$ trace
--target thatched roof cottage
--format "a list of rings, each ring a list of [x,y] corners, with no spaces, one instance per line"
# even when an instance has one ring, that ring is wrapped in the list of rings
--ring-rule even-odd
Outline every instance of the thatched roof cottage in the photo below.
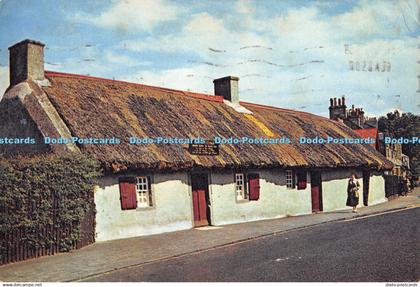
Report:
[[[392,164],[368,144],[337,144],[333,143],[307,144],[298,143],[301,138],[355,139],[358,135],[341,123],[308,113],[239,101],[237,77],[225,77],[214,81],[216,95],[208,95],[87,76],[44,71],[43,44],[32,40],[25,40],[10,47],[10,85],[0,104],[0,138],[33,140],[33,144],[0,145],[0,153],[6,156],[17,154],[79,152],[87,154],[100,162],[106,172],[95,192],[97,240],[107,240],[183,229],[210,224],[218,225],[340,209],[345,208],[347,180],[353,171],[362,178],[363,193],[370,205],[385,200],[382,171],[392,168]],[[251,141],[281,139],[278,143],[199,144],[179,143],[150,143],[130,142],[133,138],[139,141],[149,139],[216,139],[247,139]],[[191,150],[195,148],[213,148],[212,153]]]

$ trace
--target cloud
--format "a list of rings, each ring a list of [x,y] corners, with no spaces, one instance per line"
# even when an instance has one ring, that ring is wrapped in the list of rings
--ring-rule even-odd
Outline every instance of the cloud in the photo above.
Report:
[[[416,14],[419,8],[415,1],[411,0],[387,1],[370,1],[364,0],[359,2],[359,4],[350,11],[336,16],[331,19],[335,24],[337,28],[341,30],[343,35],[360,38],[371,36],[391,37],[409,33],[418,28],[419,22]]]
[[[110,8],[97,16],[89,15],[78,15],[77,18],[103,28],[111,28],[120,31],[129,32],[150,31],[159,23],[176,19],[177,15],[180,13],[180,9],[168,0],[119,0],[114,2]]]
[[[251,31],[229,30],[226,25],[223,19],[215,17],[206,12],[192,15],[190,19],[182,28],[178,34],[173,34],[156,37],[148,37],[145,39],[123,41],[120,45],[120,48],[137,52],[150,51],[155,51],[171,53],[186,52],[199,55],[205,59],[213,59],[217,55],[208,48],[220,50],[237,51],[242,46],[258,44],[261,45],[267,45],[266,41],[256,33]]]
[[[256,9],[255,8],[253,5],[251,0],[240,0],[235,3],[236,12],[237,11],[241,14],[250,14],[254,13]]]
[[[153,63],[149,61],[137,61],[139,60],[122,54],[118,54],[112,51],[106,51],[104,55],[106,61],[111,64],[117,64],[121,66],[129,67],[142,66],[149,66]]]
[[[187,52],[199,59],[185,64],[179,68],[156,71],[140,71],[133,80],[151,84],[201,92],[213,91],[211,79],[228,75],[235,75],[241,78],[239,85],[241,99],[256,102],[304,110],[328,116],[328,98],[336,96],[347,95],[349,103],[364,106],[367,98],[374,104],[365,109],[367,113],[380,113],[395,108],[406,110],[412,110],[411,102],[415,101],[417,85],[415,56],[416,52],[416,42],[414,38],[400,35],[398,39],[388,39],[389,24],[382,20],[387,18],[403,26],[402,19],[391,2],[361,2],[349,11],[333,16],[326,16],[316,7],[291,8],[285,15],[268,17],[262,20],[253,14],[253,8],[249,2],[240,13],[247,14],[243,19],[241,28],[236,30],[230,22],[232,18],[220,18],[207,13],[194,14],[178,33],[139,40],[126,41],[121,45],[131,51],[142,52],[150,50],[174,54]],[[362,61],[377,63],[390,62],[393,68],[388,72],[350,71],[349,61]],[[344,45],[349,43],[352,54],[345,53]],[[215,53],[210,48],[223,50],[223,53]],[[396,98],[395,94],[401,94],[401,98]],[[251,46],[247,49],[240,49],[245,46]]]
[[[8,88],[9,84],[9,67],[7,66],[0,66],[0,100],[1,100],[3,96],[6,89]]]
[[[420,103],[416,103],[417,75],[415,59],[418,52],[415,38],[411,34],[418,30],[418,20],[413,8],[417,7],[415,1],[361,1],[351,8],[333,15],[329,14],[319,5],[309,4],[304,7],[284,7],[283,14],[262,12],[256,2],[241,0],[231,4],[234,12],[222,17],[212,9],[192,8],[195,12],[176,23],[170,32],[156,29],[148,37],[141,33],[119,43],[118,47],[96,55],[97,62],[89,63],[90,72],[99,69],[102,73],[115,75],[125,80],[178,89],[209,93],[213,91],[212,79],[228,75],[240,76],[240,96],[243,100],[303,110],[327,116],[329,97],[346,95],[349,103],[362,106],[369,104],[365,109],[368,114],[381,113],[396,108],[413,111]],[[149,31],[161,21],[173,20],[180,12],[163,1],[152,1],[166,7],[160,12],[162,19],[150,21],[146,24],[134,22],[147,20],[129,20],[128,2],[115,2],[112,8],[92,19],[97,26],[119,28],[119,20],[135,26],[137,31]],[[349,69],[349,61],[380,63],[387,60],[392,66],[391,70],[386,72],[353,71]],[[160,62],[162,58],[171,59],[170,68]],[[143,59],[151,66],[138,65],[135,59]],[[351,53],[345,50],[345,44],[350,48]],[[131,3],[142,5],[148,1]],[[72,69],[81,69],[74,65]]]
[[[175,89],[212,94],[213,92],[213,85],[212,80],[217,77],[214,69],[207,65],[197,64],[190,67],[178,68],[155,71],[144,70],[137,73],[128,75],[121,79],[132,82],[139,82],[145,84],[157,86],[162,86]]]
[[[302,49],[314,46],[325,46],[326,44],[333,43],[336,37],[334,34],[333,23],[322,18],[318,9],[311,7],[304,7],[306,8],[295,9],[291,9],[285,16],[273,18],[272,20],[268,22],[272,29],[271,35],[277,44],[285,46],[292,50],[298,49]]]
[[[377,11],[373,10],[371,6],[367,9],[366,7],[358,7],[349,12],[342,14],[332,18],[332,21],[342,30],[344,35],[359,36],[368,36],[376,34],[381,31],[381,27],[378,19],[380,15]]]

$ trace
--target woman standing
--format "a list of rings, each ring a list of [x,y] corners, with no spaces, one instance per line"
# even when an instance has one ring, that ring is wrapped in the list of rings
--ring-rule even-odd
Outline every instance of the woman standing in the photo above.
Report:
[[[358,181],[357,180],[356,175],[354,172],[348,182],[347,192],[348,196],[347,198],[346,205],[349,206],[353,207],[353,211],[351,212],[357,212],[357,206],[359,202],[359,191],[360,185]]]

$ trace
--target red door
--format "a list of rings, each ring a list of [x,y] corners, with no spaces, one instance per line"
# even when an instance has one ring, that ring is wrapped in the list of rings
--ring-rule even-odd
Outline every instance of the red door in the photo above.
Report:
[[[259,200],[260,194],[260,193],[259,174],[250,174],[248,175],[249,187],[249,200]]]
[[[205,196],[205,190],[193,190],[193,199],[194,219],[194,225],[197,226],[203,226],[208,225],[207,213],[206,208],[207,210],[207,204]]]
[[[312,208],[312,212],[315,212],[320,211],[319,198],[319,187],[317,186],[312,186],[311,189]]]
[[[323,210],[322,203],[322,180],[321,173],[316,171],[312,171],[311,174],[311,194],[312,208],[312,212],[318,212]]]
[[[208,186],[207,174],[192,174],[191,179],[192,177],[192,197],[193,203],[194,225],[195,227],[209,225],[210,213],[209,203]]]

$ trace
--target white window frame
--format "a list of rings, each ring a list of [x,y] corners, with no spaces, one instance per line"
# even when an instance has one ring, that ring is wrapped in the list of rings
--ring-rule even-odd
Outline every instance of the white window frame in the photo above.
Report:
[[[149,180],[147,176],[138,176],[140,177],[136,177],[136,184],[137,206],[139,208],[146,208],[151,207],[150,196],[151,190],[149,190]]]
[[[294,175],[295,177],[295,172],[294,174],[293,170],[286,170],[286,185],[287,189],[295,189],[295,185],[293,183],[295,182]]]
[[[248,200],[248,195],[246,189],[246,181],[245,174],[243,173],[235,173],[235,192],[236,200],[239,201],[244,200]]]

